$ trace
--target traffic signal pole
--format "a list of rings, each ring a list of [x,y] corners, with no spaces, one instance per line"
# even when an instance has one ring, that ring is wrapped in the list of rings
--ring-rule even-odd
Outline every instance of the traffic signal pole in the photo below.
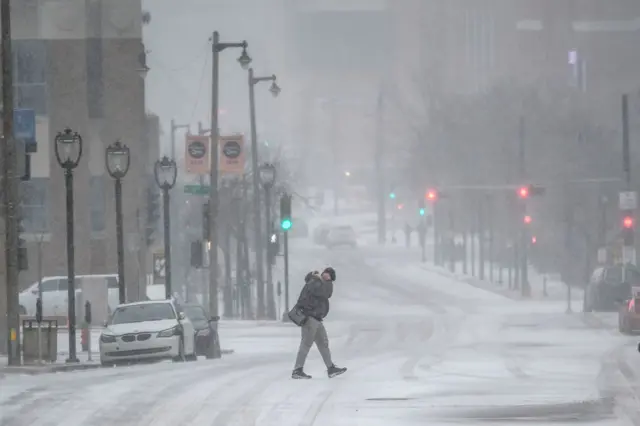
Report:
[[[622,149],[623,161],[623,169],[624,175],[626,196],[624,198],[628,200],[627,205],[620,205],[623,217],[623,238],[624,242],[623,253],[623,263],[637,264],[635,249],[635,211],[637,207],[637,197],[635,192],[632,192],[631,183],[630,149],[629,122],[629,113],[628,109],[629,105],[628,95],[624,94],[622,98],[622,129],[623,145]],[[626,272],[626,268],[622,270]]]
[[[527,196],[523,198],[517,209],[520,214],[519,226],[520,232],[520,263],[519,261],[520,271],[521,293],[523,297],[530,297],[531,291],[528,279],[528,240],[527,236],[528,234],[526,225],[523,220],[526,213],[526,203],[529,195],[527,192]],[[526,178],[526,166],[525,143],[525,117],[521,114],[519,121],[519,159],[519,170],[521,181],[524,182]]]

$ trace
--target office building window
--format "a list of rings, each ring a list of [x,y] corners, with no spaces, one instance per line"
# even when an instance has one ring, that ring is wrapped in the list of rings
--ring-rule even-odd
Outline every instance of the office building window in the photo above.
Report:
[[[47,94],[46,73],[47,67],[46,46],[43,40],[15,40],[13,44],[14,62],[14,83],[16,108],[30,108],[35,110],[37,114],[47,114]]]
[[[32,178],[28,181],[24,181],[20,183],[22,225],[25,233],[31,233],[36,234],[49,232],[49,203],[48,190],[49,178]]]
[[[91,228],[92,232],[104,232],[106,228],[106,219],[105,212],[106,208],[105,191],[105,178],[102,176],[92,176],[90,180],[90,195],[91,199],[90,218]]]
[[[89,118],[94,118],[96,119],[104,117],[104,94],[103,71],[103,51],[102,40],[98,38],[91,38],[86,41],[87,89],[87,101]]]

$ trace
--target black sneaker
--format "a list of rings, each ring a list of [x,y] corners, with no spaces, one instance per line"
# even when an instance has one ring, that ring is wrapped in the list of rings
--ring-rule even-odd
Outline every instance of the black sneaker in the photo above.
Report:
[[[346,372],[348,368],[340,368],[334,365],[332,365],[327,371],[329,379],[330,378],[332,378],[342,374]]]
[[[300,369],[295,369],[292,373],[292,379],[310,379],[313,377],[312,376],[305,374],[302,368],[298,368]]]

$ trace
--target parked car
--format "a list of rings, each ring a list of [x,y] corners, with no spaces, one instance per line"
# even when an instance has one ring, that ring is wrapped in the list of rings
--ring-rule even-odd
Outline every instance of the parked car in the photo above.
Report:
[[[215,322],[219,320],[219,317],[209,318],[204,308],[199,304],[188,303],[182,305],[185,313],[193,325],[194,327],[196,351],[196,355],[206,355],[210,346],[215,344],[218,339],[217,327],[215,326]]]
[[[355,232],[353,228],[349,225],[343,225],[330,228],[326,238],[325,245],[329,248],[340,246],[349,246],[353,248],[357,247],[357,241]]]
[[[615,265],[606,267],[596,268],[593,273],[584,293],[583,309],[585,312],[602,311],[615,312],[619,310],[619,305],[625,301],[630,299],[632,286],[640,286],[640,272],[635,266],[629,266]]]
[[[119,363],[137,361],[171,359],[175,361],[192,360],[197,360],[196,351],[194,326],[184,312],[179,309],[174,301],[170,299],[162,301],[147,301],[118,305],[107,322],[99,340],[100,358],[102,365],[114,365]]]
[[[42,278],[42,304],[43,316],[55,316],[66,317],[68,310],[68,276],[48,276]],[[104,275],[79,275],[75,277],[76,293],[76,300],[82,292],[81,289],[84,285],[106,285],[107,289],[107,302],[110,313],[118,305],[119,301],[118,279],[117,274],[108,274]],[[35,316],[36,306],[36,302],[39,296],[39,284],[37,281],[23,291],[19,293],[19,311],[21,315]]]

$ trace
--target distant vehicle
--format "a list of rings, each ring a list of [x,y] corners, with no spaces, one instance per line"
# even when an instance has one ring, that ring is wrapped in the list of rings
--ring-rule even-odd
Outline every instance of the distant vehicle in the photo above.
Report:
[[[328,224],[320,224],[314,229],[313,234],[313,239],[314,243],[320,245],[324,245],[326,241],[327,235],[328,234],[330,229],[330,225]]]
[[[302,219],[298,218],[293,218],[292,222],[293,224],[289,232],[289,237],[296,237],[305,238],[309,236],[309,227],[306,221]]]
[[[42,278],[42,304],[43,316],[57,316],[66,317],[68,309],[68,276],[48,276]],[[117,274],[106,274],[104,275],[79,275],[75,276],[76,298],[82,293],[81,288],[88,283],[92,285],[105,285],[107,288],[107,302],[109,310],[112,311],[118,305],[119,301],[118,279]],[[39,297],[38,282],[36,282],[23,291],[19,293],[19,313],[22,315],[35,316],[37,298]]]
[[[353,228],[349,225],[344,225],[340,226],[331,227],[326,237],[325,245],[329,248],[340,246],[349,246],[353,248],[357,247],[357,241],[355,232]]]
[[[197,360],[196,351],[194,326],[186,315],[172,299],[162,301],[148,301],[123,304],[116,307],[99,338],[100,358],[101,364],[106,366],[120,363],[136,361],[171,359],[175,361]]]
[[[585,290],[584,295],[583,307],[584,312],[600,311],[607,312],[615,312],[619,310],[619,305],[631,297],[631,288],[634,286],[640,286],[640,272],[637,268],[630,266],[615,265],[607,267],[595,269]]]
[[[192,304],[190,303],[182,305],[186,315],[194,326],[196,353],[198,355],[206,355],[210,346],[214,344],[218,339],[217,329],[212,325],[212,321],[216,321],[220,318],[209,319],[205,310],[200,304]]]

